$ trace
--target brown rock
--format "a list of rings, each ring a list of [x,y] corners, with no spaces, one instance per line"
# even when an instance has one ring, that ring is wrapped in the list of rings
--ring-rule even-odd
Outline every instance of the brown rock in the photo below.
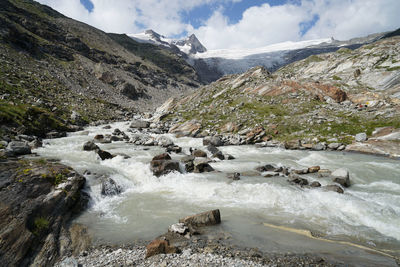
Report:
[[[313,167],[309,167],[308,170],[309,173],[315,173],[319,171],[320,170],[320,166],[311,166]]]
[[[184,223],[187,225],[198,226],[202,226],[215,225],[221,223],[220,213],[219,208],[215,210],[209,211],[194,215],[183,218],[179,220],[180,223]]]
[[[195,149],[192,153],[193,156],[198,157],[207,157],[207,153],[201,150],[196,149],[196,151]]]
[[[147,245],[146,250],[146,256],[144,257],[148,258],[155,255],[162,254],[167,254],[178,253],[178,249],[176,247],[172,246],[170,246],[168,241],[166,240],[158,240],[156,239]]]
[[[329,185],[322,187],[322,188],[327,191],[331,191],[343,194],[344,192],[344,191],[340,186],[336,185]]]
[[[171,160],[171,158],[169,154],[168,153],[164,153],[153,157],[152,161],[157,160]]]
[[[194,120],[192,120],[184,123],[175,125],[170,128],[169,133],[178,134],[176,135],[185,136],[190,136],[194,137],[195,136],[200,132],[201,124],[198,122]]]

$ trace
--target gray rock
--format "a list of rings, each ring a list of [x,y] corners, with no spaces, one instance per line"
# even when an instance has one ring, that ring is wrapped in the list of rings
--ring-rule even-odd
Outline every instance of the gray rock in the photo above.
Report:
[[[17,155],[22,155],[31,154],[31,149],[29,145],[25,142],[19,141],[10,141],[12,142],[8,143],[6,150],[6,152],[12,155],[19,156]]]
[[[216,210],[209,211],[194,215],[183,218],[179,220],[180,223],[184,223],[187,225],[198,226],[202,226],[215,225],[221,223],[220,211],[218,209]]]
[[[68,257],[64,259],[56,265],[54,266],[57,267],[77,267],[79,266],[77,260],[72,256],[70,257]]]
[[[221,160],[224,160],[225,158],[225,157],[221,151],[219,151],[211,156],[213,157],[211,158],[217,158]]]
[[[174,145],[173,141],[169,138],[165,136],[160,136],[156,138],[156,142],[157,142],[159,146],[166,147],[172,146]]]
[[[211,144],[210,144],[208,145],[207,146],[207,150],[211,152],[211,154],[215,154],[215,153],[219,152],[219,149],[215,146]]]
[[[343,194],[344,192],[344,191],[340,186],[336,185],[328,185],[323,187],[322,188],[326,191],[331,191]]]
[[[336,150],[343,144],[339,143],[330,143],[328,146],[329,149],[334,150]]]
[[[315,188],[316,187],[321,187],[321,184],[317,181],[315,181],[311,183],[310,186]]]
[[[216,147],[224,145],[223,144],[222,139],[216,136],[208,136],[203,139],[203,145],[206,146],[210,144]]]
[[[158,177],[169,173],[173,171],[181,172],[180,171],[179,162],[174,160],[152,160],[150,164],[153,174]]]
[[[207,158],[202,160],[196,160],[192,163],[194,163],[194,172],[197,173],[210,172],[215,170],[209,165]]]
[[[137,120],[135,120],[131,122],[130,127],[131,128],[137,128],[141,129],[145,128],[149,128],[150,124],[149,122],[145,121]]]
[[[122,187],[117,184],[114,180],[108,177],[104,179],[103,178],[102,183],[101,194],[104,196],[112,196],[120,194],[122,191]]]
[[[367,140],[367,134],[365,133],[358,133],[357,135],[356,133],[355,140],[358,142],[363,142]]]
[[[99,149],[99,148],[93,141],[89,141],[85,143],[84,142],[83,149],[85,151],[93,151]]]
[[[186,156],[180,159],[180,160],[185,166],[185,168],[186,172],[190,172],[194,171],[194,163],[195,157],[191,155],[187,156]]]
[[[323,143],[318,143],[312,146],[312,149],[318,151],[325,150],[326,148],[326,143],[322,142]]]
[[[106,151],[99,149],[96,150],[97,153],[101,159],[101,160],[112,159],[114,156],[110,153]]]
[[[228,154],[225,156],[227,160],[234,160],[235,158],[235,157],[229,154]]]
[[[350,187],[351,183],[350,181],[349,174],[348,170],[341,168],[340,168],[331,173],[331,174],[334,178],[333,181],[340,184],[341,185],[345,187]]]

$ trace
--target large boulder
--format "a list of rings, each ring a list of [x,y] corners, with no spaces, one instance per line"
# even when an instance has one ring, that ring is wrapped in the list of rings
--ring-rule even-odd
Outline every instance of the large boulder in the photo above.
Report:
[[[216,147],[224,145],[223,144],[222,139],[216,136],[208,136],[203,138],[203,145],[205,146],[212,145]]]
[[[104,196],[112,196],[120,194],[122,191],[122,187],[115,182],[112,178],[107,177],[102,180],[101,189],[101,194]]]
[[[215,210],[208,211],[198,214],[197,214],[180,219],[179,222],[187,225],[198,226],[206,226],[220,224],[221,222],[220,212],[218,208]]]
[[[349,173],[349,171],[345,169],[341,168],[332,172],[331,175],[331,176],[335,177],[333,179],[333,181],[341,185],[342,186],[346,187],[350,187],[351,185]]]
[[[150,163],[150,166],[151,170],[155,176],[159,177],[159,176],[167,174],[173,171],[177,171],[180,172],[180,166],[178,161],[172,160],[168,153],[164,153],[154,157]]]
[[[166,147],[172,146],[174,145],[173,141],[169,138],[165,136],[160,136],[156,138],[156,141],[159,146]]]
[[[12,156],[17,156],[22,155],[31,154],[31,149],[28,143],[21,141],[10,141],[12,142],[8,143],[6,150],[7,154],[11,155]]]
[[[365,142],[367,139],[367,134],[365,133],[359,133],[355,135],[355,140],[358,142]]]
[[[194,170],[192,170],[196,173],[211,172],[215,170],[209,165],[209,160],[205,159],[200,159],[202,160],[196,160],[192,163],[194,163]]]
[[[185,168],[186,172],[193,172],[194,170],[194,163],[195,157],[191,155],[183,157],[179,160],[185,165]]]
[[[92,141],[86,141],[88,142],[84,143],[83,148],[83,150],[88,151],[94,151],[99,149],[99,147]]]

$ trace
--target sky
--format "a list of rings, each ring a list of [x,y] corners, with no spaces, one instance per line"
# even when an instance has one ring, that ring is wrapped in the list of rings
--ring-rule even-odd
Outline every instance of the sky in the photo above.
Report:
[[[167,37],[180,38],[194,33],[207,49],[255,48],[286,41],[296,41],[327,38],[332,37],[338,40],[345,40],[374,33],[394,30],[400,27],[400,0],[36,0],[51,7],[67,16],[86,23],[107,32],[122,33],[139,33],[151,29]]]

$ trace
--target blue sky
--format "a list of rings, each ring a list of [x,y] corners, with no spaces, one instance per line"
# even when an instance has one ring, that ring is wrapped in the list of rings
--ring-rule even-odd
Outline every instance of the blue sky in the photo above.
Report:
[[[167,37],[180,37],[194,33],[205,46],[210,49],[233,48],[253,48],[280,42],[328,38],[332,37],[341,40],[364,36],[373,33],[393,30],[400,27],[400,0],[230,0],[115,0],[111,1],[101,0],[36,0],[41,3],[46,4],[66,15],[94,26],[107,32],[126,33],[136,33],[151,29]]]

